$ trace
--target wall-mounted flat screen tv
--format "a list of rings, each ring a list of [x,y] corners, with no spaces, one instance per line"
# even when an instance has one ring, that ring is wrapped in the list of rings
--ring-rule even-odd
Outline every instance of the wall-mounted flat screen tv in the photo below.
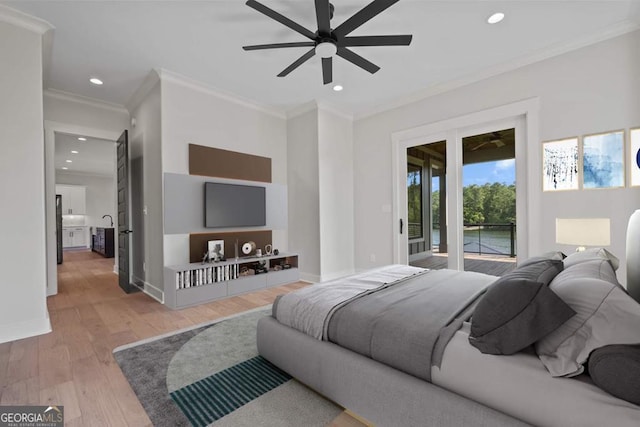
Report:
[[[205,227],[210,228],[237,227],[262,226],[266,225],[266,204],[265,187],[207,182],[205,184]]]

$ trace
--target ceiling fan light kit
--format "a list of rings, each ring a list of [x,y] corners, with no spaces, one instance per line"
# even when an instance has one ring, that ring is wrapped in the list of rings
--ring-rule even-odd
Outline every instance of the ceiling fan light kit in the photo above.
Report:
[[[308,51],[281,72],[277,77],[284,77],[315,55],[321,56],[322,62],[323,84],[330,84],[333,80],[333,56],[338,56],[372,74],[378,71],[379,67],[352,51],[349,47],[376,46],[407,46],[411,43],[412,35],[347,36],[352,32],[400,0],[374,0],[362,9],[335,28],[331,28],[330,21],[333,17],[334,7],[328,0],[314,0],[318,30],[313,32],[297,23],[255,0],[247,0],[246,5],[258,11],[306,37],[310,41],[278,43],[244,46],[245,51],[282,48],[311,47]]]
[[[321,42],[315,46],[315,54],[323,58],[330,58],[334,56],[337,52],[337,46],[332,42]]]

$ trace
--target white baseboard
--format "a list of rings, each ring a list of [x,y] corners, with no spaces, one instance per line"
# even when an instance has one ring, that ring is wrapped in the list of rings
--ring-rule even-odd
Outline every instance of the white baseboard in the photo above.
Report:
[[[26,321],[11,323],[4,325],[0,325],[0,343],[3,343],[40,335],[48,333],[52,331],[50,320],[47,314],[47,317],[39,319],[35,319]]]
[[[150,296],[159,302],[163,304],[164,304],[164,292],[156,287],[152,285],[147,282],[144,282],[144,286],[143,289],[144,293]]]
[[[312,283],[316,283],[320,282],[321,277],[317,275],[314,275],[300,272],[299,276],[301,281],[304,281]]]
[[[150,296],[154,299],[163,304],[164,304],[164,291],[156,287],[142,279],[134,275],[133,274],[131,279],[133,283],[138,287],[146,294]]]

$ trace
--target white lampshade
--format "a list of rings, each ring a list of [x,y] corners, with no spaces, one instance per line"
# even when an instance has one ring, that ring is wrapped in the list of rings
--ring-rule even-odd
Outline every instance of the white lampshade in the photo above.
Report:
[[[561,244],[584,246],[610,246],[610,218],[580,218],[574,219],[556,218],[556,243]]]

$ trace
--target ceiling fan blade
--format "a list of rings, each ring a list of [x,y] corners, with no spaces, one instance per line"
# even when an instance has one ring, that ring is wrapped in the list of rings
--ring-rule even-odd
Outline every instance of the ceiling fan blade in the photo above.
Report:
[[[315,49],[310,50],[295,61],[289,66],[283,70],[279,75],[278,73],[278,77],[284,77],[297,68],[312,57],[315,53]]]
[[[348,49],[343,47],[339,47],[337,51],[337,55],[350,62],[356,65],[373,74],[377,72],[381,68],[367,60],[359,55]]]
[[[317,16],[318,32],[319,34],[328,37],[331,31],[330,24],[330,7],[329,0],[315,0],[316,18]]]
[[[336,37],[342,37],[348,34],[399,1],[400,0],[375,0],[358,12],[337,27],[333,32]]]
[[[486,141],[483,141],[479,143],[479,144],[472,148],[471,149],[470,151],[475,151],[488,144],[490,142]]]
[[[322,58],[323,83],[326,85],[332,82],[332,57],[327,57],[329,58]]]
[[[283,43],[267,44],[257,45],[243,46],[243,50],[247,51],[278,48],[302,47],[308,47],[315,46],[315,42],[294,42],[290,43]]]
[[[277,12],[262,4],[254,0],[247,0],[246,5],[260,12],[284,25],[303,35],[312,40],[315,40],[316,35],[312,32],[304,27]]]
[[[388,35],[386,36],[365,36],[345,37],[340,40],[339,44],[346,47],[361,46],[406,46],[410,44],[412,40],[412,35]]]

